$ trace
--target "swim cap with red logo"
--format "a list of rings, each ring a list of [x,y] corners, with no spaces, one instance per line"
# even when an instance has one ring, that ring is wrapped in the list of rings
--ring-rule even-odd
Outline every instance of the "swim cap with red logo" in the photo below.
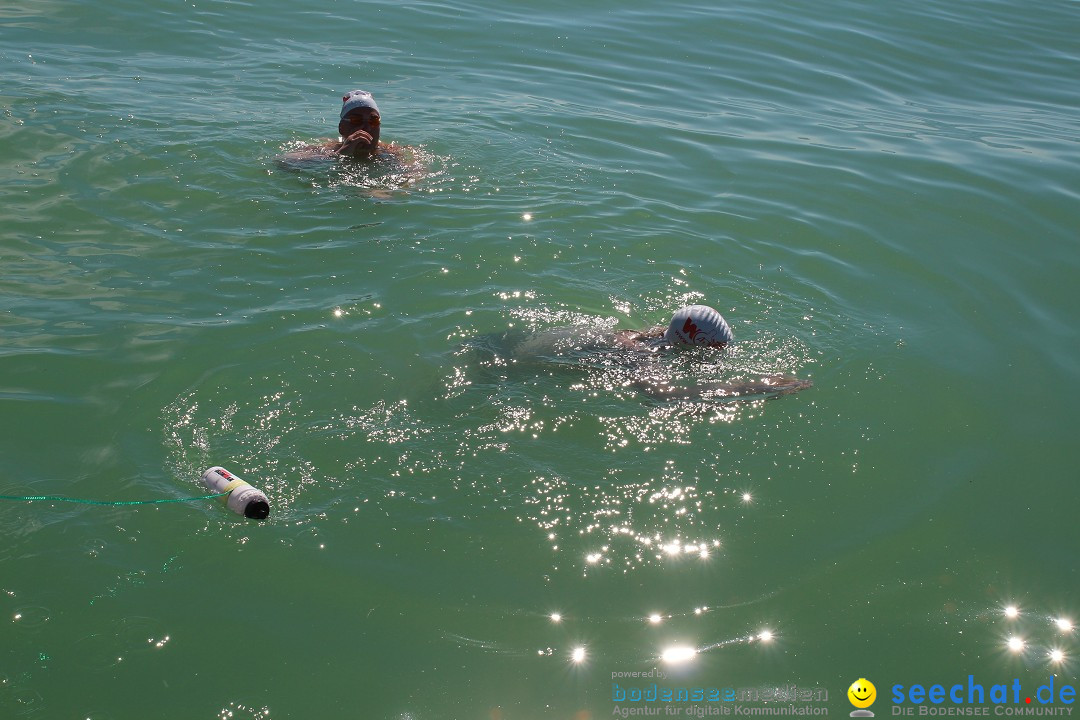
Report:
[[[733,337],[730,327],[718,311],[706,305],[692,305],[678,309],[672,317],[665,335],[667,342],[674,344],[685,344],[703,346],[721,346],[732,341]]]
[[[358,108],[369,108],[379,113],[379,109],[371,93],[364,90],[353,90],[343,96],[343,104],[340,113],[340,117],[343,118],[350,112]]]

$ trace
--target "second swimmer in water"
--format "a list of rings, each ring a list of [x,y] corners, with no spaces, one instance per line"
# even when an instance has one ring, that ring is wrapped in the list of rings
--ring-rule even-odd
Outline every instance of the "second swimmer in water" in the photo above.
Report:
[[[339,116],[338,132],[341,137],[339,141],[329,140],[316,145],[308,145],[288,153],[281,158],[287,163],[312,159],[341,156],[365,160],[387,158],[399,161],[407,161],[415,152],[410,148],[392,143],[388,144],[380,141],[382,115],[372,94],[364,90],[351,90],[343,96]]]
[[[683,348],[722,348],[733,341],[731,328],[717,310],[703,304],[681,307],[673,315],[667,326],[658,326],[644,330],[619,330],[612,335],[589,328],[558,328],[533,335],[515,344],[510,356],[517,360],[545,358],[593,356],[597,353],[607,354],[613,347],[623,353],[616,362],[633,367],[630,385],[655,398],[666,400],[718,400],[769,397],[792,393],[813,386],[811,381],[784,375],[769,375],[753,381],[728,382],[707,380],[690,385],[676,385],[667,380],[657,378],[653,361],[663,354]]]
[[[663,348],[675,348],[689,346],[723,348],[734,339],[730,327],[717,310],[705,305],[684,306],[675,312],[666,328],[657,327],[644,331],[620,331],[616,333],[616,342],[622,347],[635,350],[654,351]],[[733,383],[708,381],[688,386],[673,385],[666,381],[641,378],[633,385],[651,396],[663,399],[740,398],[758,396],[773,396],[792,393],[813,386],[811,381],[783,375],[769,375],[758,380]]]

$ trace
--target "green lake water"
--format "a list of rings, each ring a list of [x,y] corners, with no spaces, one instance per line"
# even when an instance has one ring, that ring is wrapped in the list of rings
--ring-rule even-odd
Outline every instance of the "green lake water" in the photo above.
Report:
[[[1021,684],[1020,710],[1040,685],[1075,686],[1080,663],[1076,440],[1080,377],[1080,84],[1080,5],[1076,2],[754,2],[327,2],[29,0],[0,7],[0,494],[122,501],[200,496],[202,471],[220,464],[267,492],[270,520],[249,522],[209,500],[133,507],[0,500],[0,718],[389,718],[394,720],[604,718],[635,707],[688,718],[738,708],[802,707],[847,717],[847,686],[860,677],[877,684],[876,716],[893,715],[894,685]],[[635,369],[602,354],[558,350],[556,339],[664,324],[680,305],[709,303],[730,320],[737,341],[727,349],[662,356],[649,371],[676,382],[753,379],[779,373],[812,379],[814,387],[770,402],[660,401],[635,389]],[[421,168],[406,184],[394,166],[347,161],[284,166],[279,156],[305,142],[334,136],[341,94],[356,87],[374,92],[383,116],[383,138],[413,147]],[[656,688],[791,688],[818,692],[810,702],[621,702],[619,691]]]

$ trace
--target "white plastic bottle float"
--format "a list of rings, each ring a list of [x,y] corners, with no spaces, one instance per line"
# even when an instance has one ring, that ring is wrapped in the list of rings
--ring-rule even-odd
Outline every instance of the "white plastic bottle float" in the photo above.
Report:
[[[247,518],[260,520],[265,519],[269,516],[270,509],[268,499],[263,492],[219,466],[215,466],[206,470],[201,480],[208,489],[216,493],[229,493],[221,498],[228,508],[234,512]]]

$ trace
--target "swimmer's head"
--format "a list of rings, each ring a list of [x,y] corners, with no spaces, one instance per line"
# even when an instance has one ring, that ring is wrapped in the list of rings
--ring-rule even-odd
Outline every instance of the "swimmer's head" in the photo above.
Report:
[[[730,327],[718,311],[706,305],[692,305],[681,308],[674,313],[664,336],[666,341],[674,345],[688,345],[721,347],[732,341],[733,337]]]
[[[344,118],[350,112],[359,108],[369,108],[378,113],[379,109],[371,93],[364,90],[352,90],[343,96],[343,105],[340,114],[340,118]]]

